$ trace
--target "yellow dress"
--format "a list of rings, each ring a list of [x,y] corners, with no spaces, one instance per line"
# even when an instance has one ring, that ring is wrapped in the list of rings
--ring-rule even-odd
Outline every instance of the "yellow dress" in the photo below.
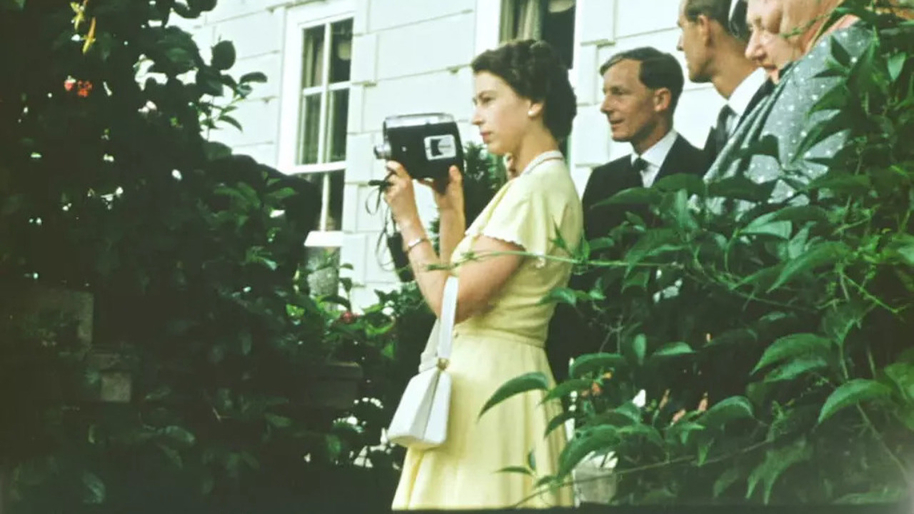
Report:
[[[540,370],[553,380],[544,350],[548,322],[554,310],[554,304],[541,304],[541,300],[551,289],[567,285],[572,264],[528,256],[491,303],[490,309],[456,325],[449,371],[453,381],[447,440],[443,446],[427,450],[408,450],[392,509],[441,509],[502,508],[515,506],[533,494],[537,478],[515,473],[498,473],[501,468],[526,465],[532,449],[538,477],[556,474],[558,457],[567,440],[561,426],[544,439],[547,422],[562,411],[558,403],[539,404],[545,393],[536,391],[513,397],[478,417],[483,405],[504,382],[523,374]],[[569,256],[554,244],[557,228],[570,249],[576,247],[582,235],[583,215],[580,201],[564,161],[554,158],[544,161],[507,183],[479,216],[455,250],[453,263],[466,256],[479,234],[521,245],[526,251],[538,255]],[[519,506],[529,507],[573,506],[572,488],[567,487],[532,498]],[[453,272],[459,276],[459,265]],[[562,155],[550,152],[546,156]]]

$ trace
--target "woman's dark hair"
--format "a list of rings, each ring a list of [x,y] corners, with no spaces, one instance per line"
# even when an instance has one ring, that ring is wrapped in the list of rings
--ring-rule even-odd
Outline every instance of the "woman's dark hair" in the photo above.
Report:
[[[569,135],[576,112],[576,97],[569,81],[568,70],[552,47],[544,41],[526,40],[518,40],[505,43],[496,49],[486,51],[477,56],[471,64],[474,73],[487,72],[500,77],[520,96],[543,104],[543,119],[546,127],[557,141],[561,142]]]

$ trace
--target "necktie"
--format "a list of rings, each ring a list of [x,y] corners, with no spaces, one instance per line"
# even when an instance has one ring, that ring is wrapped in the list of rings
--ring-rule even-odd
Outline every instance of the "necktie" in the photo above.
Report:
[[[728,141],[731,133],[730,130],[731,125],[735,117],[735,113],[729,106],[725,104],[720,111],[717,119],[717,123],[714,129],[715,147],[718,155]]]
[[[641,173],[647,170],[648,164],[645,160],[638,156],[632,163],[632,167],[636,172]]]

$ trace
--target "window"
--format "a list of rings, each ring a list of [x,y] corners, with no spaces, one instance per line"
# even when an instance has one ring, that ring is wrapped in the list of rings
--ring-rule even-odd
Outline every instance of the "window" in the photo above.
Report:
[[[345,183],[346,149],[353,34],[352,0],[330,0],[316,4],[307,4],[289,11],[287,15],[286,38],[279,143],[279,169],[288,174],[294,174],[316,185],[321,192],[321,213],[306,242],[309,267],[318,268],[309,279],[316,294],[335,292],[336,277],[333,266],[321,266],[321,262],[338,259],[342,238],[343,195]]]
[[[549,42],[557,51],[566,65],[571,69],[574,63],[575,0],[504,0],[501,7],[501,21],[499,33],[499,40],[504,41],[515,39],[539,39]]]

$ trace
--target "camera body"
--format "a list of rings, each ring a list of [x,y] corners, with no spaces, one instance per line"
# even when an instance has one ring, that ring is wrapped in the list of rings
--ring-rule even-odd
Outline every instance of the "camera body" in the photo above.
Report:
[[[398,161],[414,179],[448,180],[450,166],[455,165],[462,171],[464,166],[464,153],[457,125],[453,117],[444,113],[421,113],[413,114],[390,116],[385,119],[382,127],[384,142],[373,149],[377,159]]]

